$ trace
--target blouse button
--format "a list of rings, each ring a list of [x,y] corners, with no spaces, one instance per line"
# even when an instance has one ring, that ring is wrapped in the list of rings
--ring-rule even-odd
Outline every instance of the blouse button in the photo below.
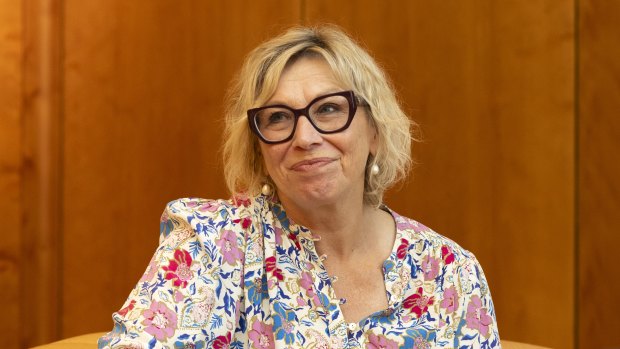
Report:
[[[349,323],[348,326],[349,331],[354,331],[358,330],[358,324],[356,323]]]

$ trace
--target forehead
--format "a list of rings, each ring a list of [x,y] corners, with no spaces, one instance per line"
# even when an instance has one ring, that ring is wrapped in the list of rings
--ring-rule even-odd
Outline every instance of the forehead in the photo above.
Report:
[[[340,91],[344,89],[344,84],[339,81],[328,63],[321,57],[312,56],[308,57],[301,57],[289,63],[284,69],[281,74],[274,92],[268,101],[269,103],[304,104],[321,95]]]

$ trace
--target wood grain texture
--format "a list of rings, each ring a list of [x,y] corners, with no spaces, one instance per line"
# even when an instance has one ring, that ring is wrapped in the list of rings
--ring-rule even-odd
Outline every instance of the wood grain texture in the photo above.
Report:
[[[579,0],[579,163],[575,163],[573,5],[561,2],[484,1],[480,3],[359,0],[355,5],[321,0],[241,2],[116,0],[96,3],[73,0],[0,0],[0,210],[6,224],[0,247],[0,304],[5,314],[0,321],[2,330],[21,335],[0,337],[0,348],[17,348],[86,332],[110,329],[110,313],[118,309],[147,264],[158,238],[157,219],[167,201],[183,196],[225,197],[219,154],[223,94],[244,55],[260,41],[297,22],[339,24],[362,41],[387,69],[408,111],[423,128],[425,141],[413,148],[419,163],[411,179],[388,194],[387,203],[398,211],[423,222],[476,253],[486,271],[494,298],[502,337],[560,348],[571,348],[576,317],[581,348],[619,346],[616,296],[620,291],[613,256],[605,248],[618,243],[620,196],[620,169],[614,157],[620,137],[620,109],[618,4],[591,0]],[[578,218],[579,294],[574,293],[574,219]],[[574,211],[574,194],[579,196],[577,217]],[[575,194],[575,165],[580,173]]]
[[[493,294],[502,338],[561,348],[573,348],[573,343],[574,305],[574,205],[573,12],[572,3],[521,2],[514,1],[467,3],[456,1],[427,2],[419,1],[400,1],[390,2],[367,0],[351,4],[326,1],[308,1],[306,23],[333,22],[342,26],[362,41],[386,68],[413,118],[422,125],[425,142],[414,146],[414,153],[419,163],[411,180],[388,194],[387,203],[401,213],[419,220],[475,252],[484,267]]]
[[[579,290],[578,308],[580,348],[620,348],[620,319],[617,314],[620,307],[620,275],[617,264],[617,254],[613,251],[620,243],[620,167],[618,152],[620,148],[620,58],[620,2],[581,0],[579,4],[579,76],[579,181],[578,185],[579,205]]]
[[[0,241],[0,308],[3,314],[0,318],[0,327],[3,333],[19,334],[21,314],[20,309],[20,265],[21,260],[20,247],[22,242],[20,221],[21,195],[20,186],[21,140],[20,123],[22,74],[20,69],[23,49],[21,38],[22,33],[21,8],[20,3],[9,0],[0,0],[0,59],[0,215],[2,219],[2,231]],[[0,339],[0,348],[15,349],[19,348],[20,335],[8,336],[2,335]]]
[[[21,346],[27,347],[57,339],[59,335],[60,281],[61,277],[60,260],[61,221],[60,212],[62,159],[61,148],[61,129],[62,107],[60,102],[62,90],[61,54],[61,0],[24,0],[22,4],[24,23],[23,45],[24,49],[22,66],[23,78],[21,101],[23,107],[21,129],[23,137],[22,148],[22,216],[21,281]]]
[[[65,125],[64,228],[63,337],[112,328],[111,313],[119,309],[144,270],[158,243],[159,217],[167,202],[182,196],[228,197],[221,172],[220,148],[223,113],[223,97],[234,72],[238,69],[245,54],[262,40],[299,21],[299,1],[232,2],[200,1],[112,1],[98,2],[66,0],[65,12],[66,61]]]

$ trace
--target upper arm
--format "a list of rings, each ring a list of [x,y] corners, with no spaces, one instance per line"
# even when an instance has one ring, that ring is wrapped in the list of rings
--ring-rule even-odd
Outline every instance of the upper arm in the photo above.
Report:
[[[99,347],[114,347],[126,345],[168,347],[173,348],[175,344],[208,342],[220,337],[229,335],[229,328],[235,325],[236,299],[240,298],[242,291],[238,282],[233,281],[239,278],[241,263],[227,264],[223,258],[225,254],[220,248],[221,242],[227,238],[227,229],[231,223],[216,210],[209,212],[197,212],[195,207],[187,207],[188,203],[181,200],[168,205],[162,216],[160,234],[160,244],[140,281],[131,292],[122,309],[114,314],[115,328],[110,334],[100,340]]]

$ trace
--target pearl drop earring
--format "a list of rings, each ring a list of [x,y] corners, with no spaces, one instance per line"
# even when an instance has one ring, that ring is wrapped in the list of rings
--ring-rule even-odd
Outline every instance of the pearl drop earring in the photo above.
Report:
[[[372,175],[376,175],[379,174],[380,170],[379,166],[377,164],[373,164],[371,167],[370,171]]]
[[[273,192],[271,185],[270,185],[267,183],[265,183],[262,187],[261,189],[261,193],[265,196],[271,196]]]

